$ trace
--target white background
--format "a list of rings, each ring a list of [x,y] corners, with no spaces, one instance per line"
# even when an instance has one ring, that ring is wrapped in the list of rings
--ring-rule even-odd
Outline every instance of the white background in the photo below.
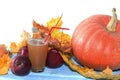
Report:
[[[0,0],[0,43],[8,45],[11,41],[18,41],[20,37],[20,33],[21,34],[23,29],[29,31],[31,31],[32,26],[33,28],[32,21],[33,19],[41,24],[44,24],[53,17],[57,17],[61,15],[62,11],[64,13],[62,18],[63,22],[63,23],[62,27],[66,27],[71,29],[65,33],[69,33],[72,37],[72,34],[77,25],[83,20],[88,17],[95,14],[101,14],[112,15],[111,10],[114,6],[117,9],[118,19],[120,19],[120,0]]]

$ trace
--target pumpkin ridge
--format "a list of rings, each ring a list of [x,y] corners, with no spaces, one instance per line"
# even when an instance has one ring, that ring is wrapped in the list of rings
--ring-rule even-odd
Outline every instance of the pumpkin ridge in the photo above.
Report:
[[[87,57],[85,56],[86,58],[85,59],[88,59],[86,60],[87,63],[84,63],[84,64],[87,64],[86,66],[92,67],[91,68],[95,66],[99,66],[101,64],[101,61],[100,61],[102,57],[102,53],[100,53],[101,52],[101,50],[104,50],[105,47],[102,47],[105,44],[103,43],[103,39],[106,36],[103,34],[100,33],[103,32],[102,30],[98,30],[96,33],[92,35],[92,37],[89,38],[89,40],[88,40],[89,42],[86,42],[86,44],[85,44],[85,49],[86,49],[86,47],[88,47],[89,46],[89,50],[88,50],[88,56]],[[92,56],[91,59],[89,59],[89,56]],[[99,37],[96,37],[99,34]],[[88,45],[88,44],[92,44],[92,45]],[[82,53],[85,54],[85,52]],[[94,39],[96,39],[96,41]],[[92,52],[91,54],[90,52]],[[97,61],[95,59],[97,59]],[[89,65],[88,65],[89,62]],[[90,61],[88,62],[88,61]],[[93,63],[95,63],[93,64]],[[84,51],[85,51],[85,50]],[[88,57],[88,58],[87,57]]]

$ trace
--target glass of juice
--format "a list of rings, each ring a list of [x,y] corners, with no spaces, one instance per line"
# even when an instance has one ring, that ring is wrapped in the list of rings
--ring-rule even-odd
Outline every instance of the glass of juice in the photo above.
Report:
[[[43,41],[46,39],[41,37],[36,37],[32,36],[35,34],[30,34],[28,37],[27,42],[28,44],[29,58],[31,62],[32,66],[32,71],[35,72],[40,72],[44,71],[45,66],[46,64],[46,60],[48,48],[48,41]]]

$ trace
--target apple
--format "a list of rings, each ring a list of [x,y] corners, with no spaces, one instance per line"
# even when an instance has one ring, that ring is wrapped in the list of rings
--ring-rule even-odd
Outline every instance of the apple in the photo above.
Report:
[[[58,50],[55,48],[51,48],[48,52],[47,56],[46,65],[47,67],[52,68],[57,68],[61,66],[62,66],[63,62],[64,62],[60,54],[59,55],[59,50]]]
[[[18,55],[24,55],[28,57],[28,47],[26,46],[24,46],[20,48],[18,52]]]
[[[31,63],[28,57],[27,57],[23,55],[17,55],[19,56],[15,56],[12,60],[11,65],[11,70],[13,73],[14,74],[20,76],[24,76],[28,74],[29,74],[31,67]]]

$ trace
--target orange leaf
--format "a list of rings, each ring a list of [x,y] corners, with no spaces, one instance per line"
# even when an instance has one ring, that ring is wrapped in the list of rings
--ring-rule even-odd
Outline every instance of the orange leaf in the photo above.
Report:
[[[11,59],[8,54],[4,54],[1,58],[0,56],[0,75],[2,75],[7,74],[10,67]]]

